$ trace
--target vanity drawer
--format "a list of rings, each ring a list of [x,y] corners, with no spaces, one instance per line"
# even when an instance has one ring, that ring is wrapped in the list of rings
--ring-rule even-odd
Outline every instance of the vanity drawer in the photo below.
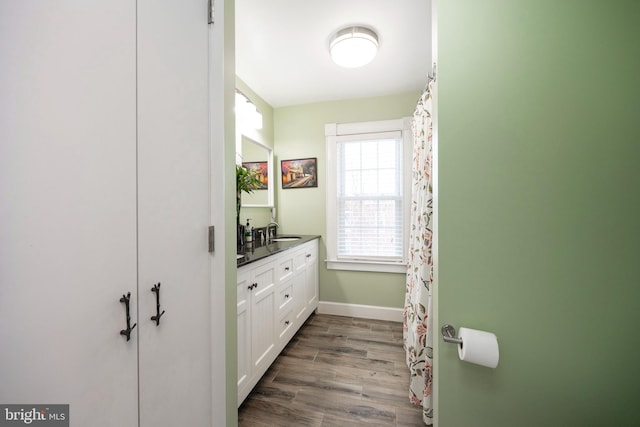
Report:
[[[285,309],[289,309],[291,305],[291,301],[293,300],[293,281],[289,281],[289,282],[279,287],[278,296],[278,309],[281,311]]]
[[[278,272],[280,281],[283,281],[290,277],[293,273],[293,259],[289,257],[288,257],[284,259],[282,259],[279,263],[279,270]]]
[[[278,336],[279,340],[287,340],[289,335],[291,335],[293,331],[294,319],[293,312],[290,310],[280,317],[278,327]]]

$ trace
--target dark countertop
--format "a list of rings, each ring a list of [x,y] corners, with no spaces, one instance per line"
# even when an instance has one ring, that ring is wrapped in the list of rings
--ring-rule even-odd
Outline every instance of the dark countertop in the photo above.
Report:
[[[238,249],[237,255],[244,254],[244,257],[237,259],[237,267],[243,266],[267,257],[304,244],[315,239],[320,239],[319,235],[296,235],[295,236],[301,238],[297,240],[281,242],[275,242],[260,246],[255,247],[251,244],[246,245],[243,251]],[[289,237],[294,235],[278,235],[277,238]]]

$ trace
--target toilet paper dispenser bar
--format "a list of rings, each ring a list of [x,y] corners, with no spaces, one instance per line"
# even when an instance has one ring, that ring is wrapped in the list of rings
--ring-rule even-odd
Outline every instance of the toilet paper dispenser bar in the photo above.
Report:
[[[455,338],[456,332],[455,328],[451,325],[447,324],[444,324],[441,329],[442,337],[443,335],[443,340],[448,343],[460,344],[464,343],[463,342],[461,338]]]

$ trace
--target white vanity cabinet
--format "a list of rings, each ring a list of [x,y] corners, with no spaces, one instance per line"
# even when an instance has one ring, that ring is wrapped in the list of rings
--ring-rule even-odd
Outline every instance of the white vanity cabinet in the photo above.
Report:
[[[310,312],[316,309],[318,304],[318,273],[317,260],[318,246],[317,245],[303,245],[300,249],[296,251],[293,259],[294,263],[295,285],[296,302],[294,305],[294,311],[295,317],[298,322],[303,322],[309,316]]]
[[[238,268],[237,279],[238,365],[238,406],[241,404],[266,371],[318,304],[318,272],[317,263],[318,241],[314,239],[310,241]]]
[[[276,314],[276,262],[269,257],[248,266],[238,269],[237,292],[238,350],[238,392],[246,395],[256,383],[252,382],[255,372],[264,372],[276,357],[275,327],[274,318]]]

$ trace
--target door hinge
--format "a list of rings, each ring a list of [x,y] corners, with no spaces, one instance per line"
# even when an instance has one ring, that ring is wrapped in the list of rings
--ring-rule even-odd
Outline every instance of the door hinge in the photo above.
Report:
[[[209,226],[208,229],[208,251],[209,253],[213,253],[214,251],[214,231],[215,227],[213,226]]]
[[[215,13],[214,8],[214,0],[208,0],[208,24],[213,24],[214,22],[214,17]]]

